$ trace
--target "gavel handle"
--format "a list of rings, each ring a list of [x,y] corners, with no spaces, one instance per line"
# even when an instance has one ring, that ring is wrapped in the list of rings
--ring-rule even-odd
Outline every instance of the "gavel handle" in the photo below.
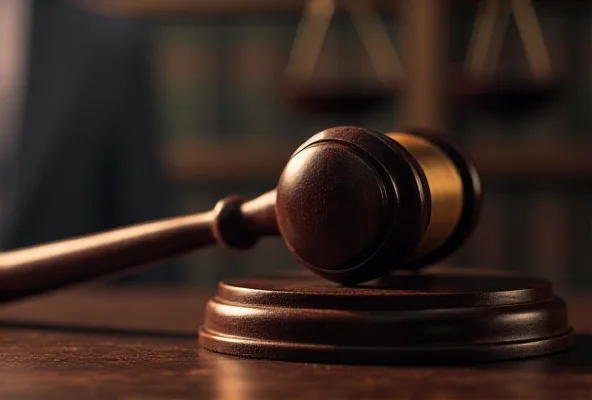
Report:
[[[68,240],[0,253],[0,301],[6,302],[70,285],[172,257],[203,247],[216,244],[239,249],[245,249],[254,245],[260,237],[279,234],[275,217],[275,189],[255,199],[245,203],[237,196],[228,197],[220,201],[213,210],[202,213],[151,222]]]

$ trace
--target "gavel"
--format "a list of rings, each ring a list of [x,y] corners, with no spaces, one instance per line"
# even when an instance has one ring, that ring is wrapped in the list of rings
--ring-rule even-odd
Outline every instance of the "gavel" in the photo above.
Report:
[[[234,196],[223,198],[210,211],[131,226],[72,239],[0,253],[0,297],[3,302],[41,293],[176,256],[203,247],[218,244],[225,247],[244,250],[254,246],[261,237],[281,235],[288,249],[297,260],[322,278],[344,285],[356,285],[382,277],[395,270],[418,269],[443,259],[458,249],[469,235],[477,222],[481,206],[481,183],[475,166],[462,151],[442,136],[413,130],[386,134],[358,127],[335,127],[317,133],[300,146],[291,156],[280,177],[276,188],[250,201]]]

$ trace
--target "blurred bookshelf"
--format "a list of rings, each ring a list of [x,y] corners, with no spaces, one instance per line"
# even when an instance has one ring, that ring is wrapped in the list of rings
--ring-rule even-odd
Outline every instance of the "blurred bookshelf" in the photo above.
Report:
[[[227,143],[211,144],[196,142],[179,143],[167,150],[164,163],[169,178],[173,181],[181,183],[190,183],[195,181],[230,182],[245,180],[266,181],[277,179],[291,154],[301,143],[293,141],[276,141],[255,146],[247,142],[237,141]],[[537,181],[541,179],[554,179],[569,180],[592,179],[592,145],[534,148],[524,145],[518,146],[497,147],[474,146],[464,149],[475,162],[484,180],[493,182],[506,180]]]
[[[155,16],[160,17],[164,15],[175,16],[192,14],[197,15],[230,15],[237,14],[242,15],[255,13],[260,14],[272,14],[287,13],[294,14],[302,11],[304,0],[182,0],[92,0],[86,2],[96,8],[108,12],[148,17]],[[392,11],[404,0],[373,0],[374,4],[381,10]]]
[[[133,15],[144,17],[151,17],[195,15],[231,15],[235,14],[242,15],[254,13],[259,14],[265,14],[298,13],[303,9],[304,0],[180,0],[77,0],[80,2],[85,3],[94,8],[106,12]],[[365,0],[373,3],[379,10],[384,12],[395,11],[405,5],[406,0]],[[481,0],[437,0],[444,1],[453,6],[469,8],[473,8]],[[564,3],[577,3],[579,0],[533,0],[537,3]]]
[[[340,125],[357,125],[384,132],[392,131],[401,125],[403,110],[397,98],[369,115],[341,119],[294,113],[281,99],[279,90],[303,6],[303,0],[227,0],[209,1],[173,0],[98,0],[89,2],[109,12],[132,15],[145,21],[153,32],[160,104],[165,128],[163,162],[174,195],[175,215],[208,210],[222,197],[234,192],[247,198],[273,188],[289,156],[309,136],[328,127]],[[447,262],[463,266],[478,266],[505,269],[548,277],[560,286],[592,288],[592,23],[592,8],[588,2],[535,1],[552,60],[557,61],[565,81],[565,90],[557,104],[519,121],[503,121],[481,113],[471,113],[451,105],[446,133],[466,149],[477,165],[484,179],[486,194],[481,222],[469,243]],[[210,285],[224,277],[268,272],[298,267],[280,240],[270,239],[249,252],[235,252],[214,248],[185,257],[186,282]],[[356,82],[375,73],[348,18],[337,18],[331,25],[316,71],[319,79],[336,76]],[[450,65],[458,65],[464,61],[475,16],[476,1],[450,1],[454,5],[447,16]],[[402,23],[396,9],[404,0],[379,1],[378,5],[397,49],[401,48]],[[500,63],[520,62],[520,48],[515,27],[510,27]]]

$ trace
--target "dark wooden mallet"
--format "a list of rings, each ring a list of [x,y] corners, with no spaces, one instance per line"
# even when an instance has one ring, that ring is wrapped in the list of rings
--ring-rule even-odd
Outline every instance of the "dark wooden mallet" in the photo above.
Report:
[[[0,254],[0,297],[6,301],[41,292],[153,262],[217,243],[231,248],[246,249],[254,245],[261,236],[281,234],[289,249],[299,261],[324,278],[346,284],[354,284],[377,278],[394,269],[407,269],[421,267],[448,255],[464,241],[475,223],[479,208],[480,189],[478,176],[471,162],[441,137],[416,134],[398,134],[403,145],[386,135],[355,127],[339,127],[324,131],[314,136],[297,149],[283,171],[276,189],[248,202],[234,195],[220,201],[212,211],[133,226],[107,232]],[[446,169],[437,163],[447,166],[457,175],[450,194],[431,190],[429,178],[449,179],[449,171],[430,173],[435,168]],[[433,229],[435,217],[443,227]],[[422,169],[421,162],[435,164]],[[421,249],[421,242],[430,242]]]
[[[320,132],[301,145],[290,158],[275,189],[247,203],[236,196],[226,197],[208,212],[139,225],[76,239],[0,254],[0,295],[5,302],[134,267],[217,243],[231,248],[248,249],[264,236],[281,235],[293,256],[315,273],[310,276],[274,276],[220,281],[217,295],[207,303],[204,322],[199,331],[199,343],[205,349],[235,356],[311,362],[366,363],[449,363],[499,360],[543,355],[567,349],[573,343],[573,332],[568,323],[565,303],[553,293],[551,283],[537,278],[503,277],[476,269],[445,274],[437,269],[415,272],[453,253],[470,234],[478,219],[481,197],[480,179],[473,164],[458,149],[438,135],[407,131],[385,135],[357,127],[337,127]]]

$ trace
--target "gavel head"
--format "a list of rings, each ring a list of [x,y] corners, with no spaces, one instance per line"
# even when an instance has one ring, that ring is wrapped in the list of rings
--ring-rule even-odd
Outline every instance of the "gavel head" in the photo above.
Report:
[[[440,136],[413,132],[383,134],[356,127],[338,127],[323,131],[310,138],[293,153],[281,176],[277,187],[276,208],[277,224],[286,244],[293,255],[306,266],[324,278],[345,284],[354,284],[369,281],[398,269],[416,269],[441,260],[456,250],[470,234],[477,221],[480,210],[481,194],[480,178],[472,162],[455,147]]]

